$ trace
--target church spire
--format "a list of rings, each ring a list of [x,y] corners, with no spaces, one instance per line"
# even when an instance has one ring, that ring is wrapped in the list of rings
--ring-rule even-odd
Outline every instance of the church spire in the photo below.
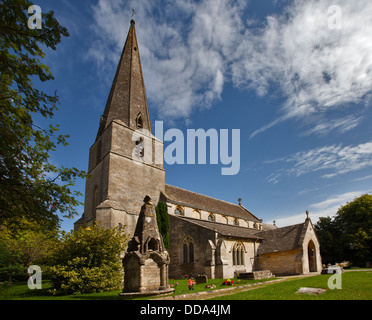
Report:
[[[137,39],[135,29],[135,22],[132,18],[131,24],[125,44],[117,69],[115,76],[107,102],[104,113],[101,117],[100,125],[97,136],[97,140],[113,120],[117,120],[126,126],[134,130],[139,129],[146,129],[152,132],[143,76]]]

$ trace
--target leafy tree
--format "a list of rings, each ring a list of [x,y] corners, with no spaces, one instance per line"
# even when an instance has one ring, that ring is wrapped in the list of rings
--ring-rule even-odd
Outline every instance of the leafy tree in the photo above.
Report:
[[[5,225],[0,226],[0,280],[3,281],[7,280],[11,284],[14,278],[18,280],[23,280],[27,279],[27,270],[29,266],[36,264],[41,264],[48,255],[52,246],[57,240],[57,232],[45,231],[40,229],[38,225],[23,218],[19,220],[19,224],[17,229],[9,228]]]
[[[372,195],[365,194],[351,202],[350,202],[343,206],[338,210],[335,222],[342,232],[342,237],[345,249],[348,259],[363,266],[364,262],[372,261]]]
[[[123,269],[120,257],[124,251],[127,243],[128,237],[125,233],[118,230],[118,228],[112,229],[105,228],[95,225],[85,228],[79,228],[78,230],[67,233],[63,233],[61,241],[57,243],[52,253],[48,259],[48,263],[50,267],[47,268],[53,286],[52,293],[57,294],[70,294],[91,293],[107,291],[118,289],[123,279]]]
[[[35,116],[40,116],[50,120],[58,108],[59,98],[56,91],[52,96],[34,87],[33,81],[45,82],[54,79],[48,67],[42,64],[42,60],[45,56],[43,50],[48,49],[56,50],[56,46],[60,43],[62,37],[69,35],[66,29],[60,25],[54,16],[54,11],[43,12],[42,29],[29,29],[28,22],[30,16],[27,12],[28,7],[32,5],[31,1],[21,0],[3,0],[0,4],[0,154],[0,225],[8,222],[10,226],[16,226],[20,216],[34,221],[48,229],[54,229],[60,222],[59,212],[64,217],[71,218],[78,212],[73,208],[79,204],[76,197],[82,195],[78,192],[72,192],[70,188],[74,185],[76,178],[86,176],[85,172],[72,168],[57,167],[50,162],[50,153],[56,150],[57,145],[67,146],[67,140],[68,136],[56,134],[58,127],[50,125],[49,129],[42,128],[35,124],[34,120]]]
[[[320,244],[320,249],[323,263],[327,265],[328,264],[335,264],[336,262],[340,262],[345,259],[344,248],[342,241],[342,236],[341,231],[331,217],[321,217],[317,223],[314,227],[318,237]]]
[[[333,219],[329,217],[320,219],[316,225],[314,226],[319,239],[323,262],[328,263],[340,262],[345,260],[350,261],[357,265],[362,265],[366,262],[372,261],[372,195],[365,194],[341,207]]]
[[[163,238],[164,245],[167,251],[168,249],[169,251],[169,233],[170,223],[167,206],[164,202],[160,201],[159,202],[156,208],[157,223],[158,225],[159,231]]]

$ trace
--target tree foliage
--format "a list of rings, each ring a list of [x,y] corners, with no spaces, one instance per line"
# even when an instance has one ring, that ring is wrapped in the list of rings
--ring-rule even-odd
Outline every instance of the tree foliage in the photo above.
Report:
[[[123,279],[121,257],[127,243],[128,237],[125,233],[118,230],[118,228],[112,229],[104,228],[94,224],[93,226],[85,228],[79,228],[78,230],[63,234],[61,241],[57,243],[53,251],[48,260],[49,267],[47,268],[53,288],[51,291],[55,294],[70,294],[91,293],[107,291],[117,289],[120,285]]]
[[[364,265],[364,263],[372,261],[372,195],[366,194],[343,206],[339,209],[334,219],[329,218],[321,218],[315,227],[320,243],[322,257],[324,262],[334,263],[335,262],[340,262],[344,260],[350,261],[357,265]]]
[[[164,245],[167,251],[168,249],[169,251],[169,232],[170,224],[167,206],[164,202],[160,201],[159,202],[156,208],[156,210],[157,222],[159,230],[160,233],[163,238]]]
[[[44,50],[50,49],[55,50],[62,38],[69,35],[67,29],[60,25],[54,16],[54,11],[43,12],[42,29],[29,29],[28,22],[30,16],[27,12],[28,7],[32,5],[31,1],[21,0],[3,0],[0,4],[0,154],[0,225],[12,220],[15,225],[20,216],[43,224],[47,228],[52,229],[59,225],[60,221],[59,212],[64,217],[70,218],[77,213],[74,207],[79,204],[76,198],[81,193],[70,191],[77,177],[85,177],[86,173],[75,168],[59,168],[50,162],[50,153],[56,150],[57,145],[67,146],[67,135],[57,135],[58,127],[50,125],[49,128],[42,128],[35,124],[34,120],[35,116],[40,116],[50,120],[58,109],[59,99],[57,93],[48,94],[36,88],[32,82],[45,82],[54,79],[48,67],[41,63],[45,55]]]
[[[57,239],[57,231],[47,231],[43,230],[36,224],[24,218],[19,219],[17,228],[9,228],[6,224],[0,226],[0,281],[8,281],[10,285],[14,279],[19,280],[26,280],[28,267],[35,264],[40,264],[44,263],[44,259],[50,254],[50,251]]]

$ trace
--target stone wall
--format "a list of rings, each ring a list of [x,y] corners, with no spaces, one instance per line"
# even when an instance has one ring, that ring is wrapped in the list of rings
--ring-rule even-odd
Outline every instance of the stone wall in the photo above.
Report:
[[[263,254],[259,256],[257,261],[258,263],[258,270],[270,270],[273,274],[278,275],[287,275],[302,274],[302,250],[297,249],[295,250],[283,251],[279,252]]]
[[[221,258],[221,260],[216,262],[218,266],[220,263],[223,267],[218,268],[219,270],[216,274],[216,278],[234,278],[237,273],[248,272],[254,271],[255,267],[255,245],[253,240],[237,238],[230,238],[224,237],[219,240],[220,243],[218,247],[219,251],[217,253]],[[237,265],[233,265],[233,247],[239,243],[243,246],[244,250],[243,258],[244,264]]]
[[[255,244],[254,240],[228,237],[224,237],[213,231],[206,228],[201,229],[201,227],[189,222],[170,215],[170,246],[169,251],[171,264],[169,268],[170,276],[174,278],[179,278],[185,275],[191,275],[206,274],[210,279],[219,278],[231,278],[235,277],[237,272],[252,272],[255,268]],[[183,240],[188,236],[193,240],[194,250],[194,262],[190,263],[184,263],[183,258]],[[238,243],[243,246],[244,254],[244,264],[233,265],[233,247]]]
[[[153,162],[144,164],[134,160],[132,156],[136,143],[132,138],[134,131],[115,120],[107,128],[99,139],[92,147],[90,151],[89,164],[89,171],[91,178],[86,180],[85,203],[85,219],[90,222],[95,219],[100,222],[102,226],[109,227],[116,227],[120,224],[125,227],[126,232],[132,235],[143,203],[143,199],[147,194],[152,198],[154,203],[157,204],[161,193],[164,192],[165,184],[165,173],[162,162],[157,165],[155,161],[155,150],[152,155]],[[155,138],[151,138],[152,149],[157,150],[157,154],[162,154],[163,147],[163,143]]]
[[[211,247],[208,240],[215,238],[215,232],[206,229],[202,229],[198,226],[191,223],[187,223],[170,215],[170,244],[169,251],[170,259],[169,274],[171,278],[180,278],[185,275],[207,274],[208,278],[212,278],[211,275],[206,273],[206,266],[210,271],[210,266],[214,264]],[[189,235],[193,242],[194,250],[194,262],[190,263],[184,263],[183,257],[182,245],[184,238]]]

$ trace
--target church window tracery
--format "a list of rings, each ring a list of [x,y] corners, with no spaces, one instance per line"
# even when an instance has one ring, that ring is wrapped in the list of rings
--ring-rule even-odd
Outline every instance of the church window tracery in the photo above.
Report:
[[[244,247],[242,243],[237,243],[233,246],[232,253],[232,257],[233,265],[243,265],[245,264],[244,259]]]
[[[190,236],[186,236],[183,241],[182,243],[182,247],[183,263],[194,263],[194,246],[192,238]]]

